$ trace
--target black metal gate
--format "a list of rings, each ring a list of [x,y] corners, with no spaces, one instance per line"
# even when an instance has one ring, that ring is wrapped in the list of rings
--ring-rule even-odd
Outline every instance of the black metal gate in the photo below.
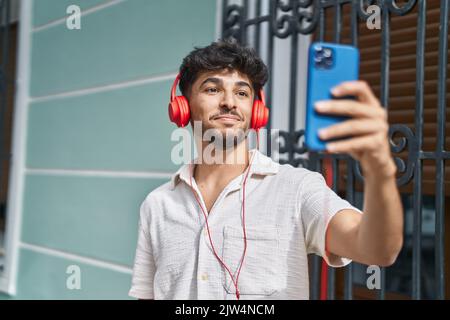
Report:
[[[341,43],[342,19],[343,6],[349,6],[351,11],[350,27],[352,44],[358,47],[358,23],[367,20],[370,16],[366,10],[369,5],[377,5],[381,13],[381,51],[380,88],[379,95],[381,104],[388,109],[390,62],[390,20],[393,15],[401,16],[409,14],[417,5],[416,87],[415,120],[415,131],[403,124],[394,124],[390,126],[391,149],[400,174],[397,179],[398,187],[413,181],[413,195],[412,272],[412,287],[410,295],[413,299],[420,299],[422,290],[421,286],[422,260],[421,256],[422,240],[422,161],[428,159],[435,161],[436,171],[435,198],[435,235],[434,239],[435,253],[435,298],[444,300],[444,203],[445,199],[444,180],[444,161],[450,158],[450,152],[445,150],[446,95],[447,39],[449,1],[440,0],[437,107],[436,140],[436,150],[423,152],[424,66],[425,36],[427,0],[396,1],[392,0],[302,0],[243,0],[239,1],[223,0],[223,11],[222,30],[224,38],[233,37],[243,44],[251,45],[259,52],[264,49],[267,56],[266,61],[270,74],[273,74],[274,56],[274,38],[291,39],[289,86],[289,130],[280,132],[280,136],[285,142],[278,150],[288,156],[286,162],[296,166],[302,165],[316,171],[321,170],[325,154],[310,152],[307,159],[298,156],[309,152],[301,142],[304,132],[301,128],[296,128],[295,120],[298,104],[296,100],[298,52],[299,34],[306,35],[314,33],[318,40],[323,40],[326,27],[325,13],[328,9],[333,11],[334,42]],[[353,159],[345,155],[332,155],[331,160],[333,168],[333,188],[337,190],[338,172],[338,162],[346,162],[346,198],[351,203],[355,202],[355,181],[364,181],[359,166]],[[311,294],[311,299],[318,299],[320,280],[320,260],[316,257],[313,264]],[[352,264],[345,268],[344,289],[344,299],[353,299],[353,268]],[[328,299],[335,299],[335,286],[334,270],[330,268],[328,282]],[[276,112],[277,106],[271,106],[274,84],[270,76],[267,86],[267,103]],[[384,300],[386,291],[386,269],[381,269],[381,286],[378,297]],[[261,29],[264,27],[268,29],[266,47],[262,48],[261,41]],[[403,151],[407,151],[407,161],[395,155]],[[398,143],[394,142],[393,136],[402,136]],[[250,39],[248,31],[251,27],[254,31]],[[268,129],[272,128],[272,120],[269,120]],[[250,10],[254,13],[251,18],[248,14]],[[262,10],[263,6],[268,6],[268,10]]]

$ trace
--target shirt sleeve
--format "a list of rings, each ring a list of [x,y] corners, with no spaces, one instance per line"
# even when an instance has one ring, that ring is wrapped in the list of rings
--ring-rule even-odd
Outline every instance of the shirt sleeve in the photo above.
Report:
[[[349,264],[352,260],[329,253],[325,249],[327,228],[329,223],[333,216],[343,209],[352,209],[362,214],[362,211],[350,204],[347,200],[343,199],[328,187],[323,176],[317,172],[310,172],[304,179],[300,190],[301,216],[305,238],[306,249],[308,254],[313,253],[322,257],[330,267],[341,267]]]
[[[148,218],[150,214],[150,211],[146,200],[141,204],[140,211],[140,216],[138,228],[138,237],[134,263],[131,288],[128,295],[139,299],[154,299],[154,291],[153,287],[155,270],[156,271],[150,238]]]

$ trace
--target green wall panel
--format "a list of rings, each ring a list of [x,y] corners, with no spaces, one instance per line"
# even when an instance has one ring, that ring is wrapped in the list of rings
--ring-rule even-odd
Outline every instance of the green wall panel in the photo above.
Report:
[[[123,273],[108,269],[82,263],[73,260],[69,260],[59,257],[43,254],[26,249],[20,249],[20,262],[19,275],[17,287],[17,295],[11,298],[18,299],[62,299],[66,300],[79,299],[131,299],[128,295],[131,283],[131,274]],[[67,278],[71,275],[66,273],[67,269],[70,265],[77,265],[80,269],[80,280],[81,288],[72,290],[68,289],[66,284]]]
[[[170,122],[167,109],[171,80],[88,95],[42,102],[32,104],[29,111],[27,166],[35,168],[59,168],[142,171],[147,170],[174,171],[179,167],[171,162],[171,150],[178,142],[170,142],[172,130],[177,127]]]
[[[113,0],[33,0],[33,26],[40,26],[53,21],[64,17],[68,17],[68,14],[66,12],[68,6],[73,5],[78,5],[82,11],[103,3],[111,2]]]
[[[159,179],[60,176],[37,175],[29,174],[26,178],[26,184],[22,228],[22,241],[33,244],[119,264],[132,266],[135,253],[140,205],[148,193],[168,180]]]
[[[162,73],[177,71],[183,57],[196,46],[205,45],[214,40],[216,1],[202,0],[181,1],[177,0],[133,0],[123,2],[85,16],[81,16],[81,30],[68,30],[65,23],[34,33],[33,37],[31,73],[31,96],[39,96],[136,79]]]

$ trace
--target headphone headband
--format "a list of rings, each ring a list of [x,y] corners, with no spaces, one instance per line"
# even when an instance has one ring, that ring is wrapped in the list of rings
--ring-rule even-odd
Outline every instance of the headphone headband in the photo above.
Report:
[[[180,80],[181,75],[182,74],[178,73],[174,82],[172,86],[171,93],[170,102],[171,102],[175,99],[176,93],[176,89],[178,84]]]

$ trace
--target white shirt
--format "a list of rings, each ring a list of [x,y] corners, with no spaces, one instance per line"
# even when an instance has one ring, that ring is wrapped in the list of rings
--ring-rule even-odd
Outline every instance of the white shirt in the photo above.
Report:
[[[323,257],[329,265],[336,267],[347,265],[351,260],[325,253],[325,235],[328,222],[338,211],[347,208],[362,212],[341,198],[327,186],[321,174],[302,168],[295,168],[289,164],[281,165],[256,150],[250,150],[252,161],[245,189],[245,217],[247,248],[238,283],[241,299],[309,299],[309,283],[307,254],[314,253]],[[235,289],[229,274],[216,258],[211,248],[204,216],[189,185],[192,166],[187,163],[175,173],[171,180],[149,193],[141,205],[140,212],[139,232],[131,288],[128,295],[141,299],[197,299],[236,300]],[[241,206],[244,172],[229,183],[219,195],[208,215],[208,222],[214,247],[235,278],[244,247]],[[206,207],[193,177],[193,186],[205,211]]]

